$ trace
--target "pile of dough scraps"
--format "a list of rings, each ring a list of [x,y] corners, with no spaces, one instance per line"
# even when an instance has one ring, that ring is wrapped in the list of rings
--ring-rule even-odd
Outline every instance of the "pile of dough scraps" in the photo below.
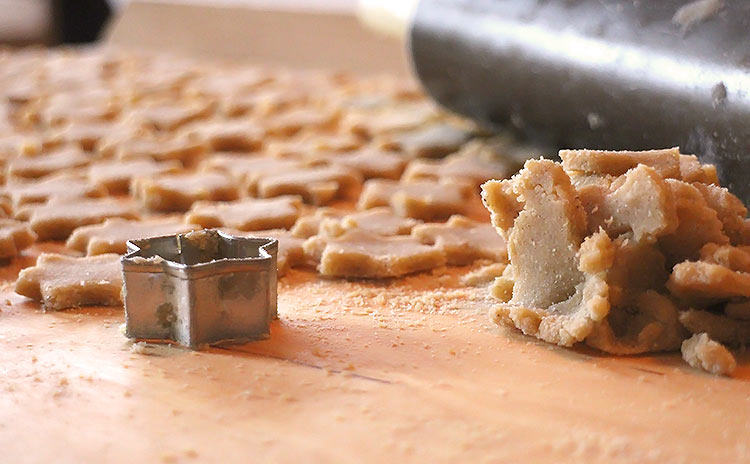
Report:
[[[544,159],[527,161],[523,169],[510,179],[487,181],[482,187],[483,201],[490,212],[495,229],[506,239],[510,264],[492,286],[493,295],[502,302],[492,309],[492,318],[499,324],[518,328],[524,333],[561,346],[571,346],[579,342],[611,354],[624,355],[680,349],[688,364],[715,374],[731,375],[737,365],[728,347],[738,347],[750,342],[750,223],[744,203],[719,184],[714,166],[701,164],[695,156],[680,154],[678,148],[637,152],[617,152],[582,150],[561,150],[562,164]]]

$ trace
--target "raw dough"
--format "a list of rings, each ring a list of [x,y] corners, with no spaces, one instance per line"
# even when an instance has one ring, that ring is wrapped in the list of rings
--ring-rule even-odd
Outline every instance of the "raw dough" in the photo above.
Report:
[[[147,209],[154,211],[187,211],[193,203],[201,200],[220,201],[230,201],[239,198],[239,189],[234,181],[229,176],[214,172],[206,172],[204,173],[193,173],[166,175],[155,177],[137,177],[133,179],[131,190],[135,199]]]
[[[491,224],[478,223],[460,215],[454,215],[444,224],[431,223],[418,225],[413,228],[411,235],[424,244],[433,245],[446,255],[448,265],[465,265],[479,259],[486,259],[502,262],[507,261],[507,249],[505,240],[498,235]]]
[[[268,198],[283,195],[300,195],[305,202],[317,205],[327,204],[336,198],[347,196],[361,185],[362,180],[360,175],[355,171],[343,167],[329,166],[315,168],[291,170],[261,176],[257,183],[257,192],[259,197]]]
[[[397,277],[412,273],[431,269],[444,265],[446,261],[442,253],[433,247],[423,245],[413,238],[406,236],[383,237],[358,229],[353,229],[336,238],[316,236],[307,240],[304,245],[305,253],[315,261],[320,260],[318,269],[321,274],[326,276],[352,278],[380,278]]]
[[[734,357],[727,348],[713,340],[705,333],[692,335],[692,337],[683,341],[681,345],[682,358],[693,367],[702,369],[710,373],[717,375],[730,375],[736,370],[736,361]]]
[[[56,254],[41,254],[37,260],[36,265],[21,271],[15,285],[16,293],[41,302],[45,310],[59,310],[90,305],[116,306],[121,305],[122,272],[120,264],[120,256],[116,254],[107,254],[91,257],[73,257]]]
[[[108,253],[125,254],[127,241],[165,235],[184,233],[201,228],[195,224],[186,224],[178,219],[153,219],[141,221],[136,221],[113,218],[98,224],[79,227],[75,229],[66,242],[67,247],[74,250],[84,252],[88,255],[96,255]]]
[[[294,236],[289,230],[278,229],[249,231],[242,231],[227,229],[225,231],[233,235],[249,237],[266,237],[276,239],[279,243],[277,258],[277,264],[278,276],[281,277],[285,275],[288,269],[306,264],[307,259],[304,252],[303,246],[305,239]]]
[[[0,219],[0,258],[4,259],[11,258],[18,255],[21,251],[31,246],[36,240],[36,234],[30,229],[28,225],[22,222],[9,219]]]
[[[454,214],[463,214],[470,193],[466,185],[429,181],[400,182],[384,179],[370,179],[365,184],[357,205],[359,209],[367,209],[382,206],[390,206],[398,215],[424,220],[434,220],[448,217]]]
[[[705,332],[718,341],[735,344],[750,341],[750,329],[742,316],[750,290],[750,250],[745,246],[747,234],[747,210],[738,199],[716,184],[714,167],[700,165],[694,156],[680,154],[678,149],[641,152],[614,152],[583,150],[561,150],[562,165],[546,160],[529,160],[522,171],[510,180],[486,182],[483,186],[483,199],[498,233],[507,239],[510,264],[492,286],[492,294],[502,301],[491,315],[496,322],[512,326],[544,340],[567,346],[580,341],[606,352],[628,354],[677,349],[689,333]],[[685,345],[695,354],[697,346],[693,341]],[[718,307],[725,307],[726,315],[711,312]],[[680,312],[690,306],[707,309]]]
[[[296,196],[283,196],[271,199],[257,199],[251,198],[230,202],[196,202],[186,216],[187,223],[198,224],[206,228],[225,227],[246,231],[268,229],[287,229],[293,226],[299,216],[299,212],[302,205],[301,199]]]
[[[364,179],[379,178],[398,180],[402,174],[406,165],[406,160],[400,155],[390,151],[379,150],[370,148],[366,148],[359,151],[346,154],[341,154],[330,159],[331,163],[349,168],[359,172]]]
[[[453,124],[443,123],[438,123],[425,126],[415,130],[386,136],[378,141],[379,147],[402,152],[407,158],[438,158],[456,152],[471,136],[470,132]]]
[[[111,195],[128,193],[132,179],[136,177],[147,176],[156,176],[161,174],[174,173],[178,172],[182,166],[179,161],[175,160],[161,162],[157,162],[150,159],[135,159],[124,161],[104,161],[91,164],[88,168],[88,177],[91,182],[106,189]]]
[[[39,178],[62,170],[82,167],[88,165],[90,160],[80,149],[74,148],[64,148],[57,151],[39,155],[18,157],[9,161],[7,169],[8,175],[12,177],[31,178]]]
[[[100,223],[109,218],[137,219],[139,216],[131,202],[117,199],[103,198],[104,199],[68,200],[54,200],[44,205],[31,208],[16,215],[23,219],[28,219],[32,230],[37,234],[39,240],[59,240],[66,239],[76,228],[81,226]]]
[[[10,198],[15,208],[31,203],[42,203],[54,199],[94,198],[106,196],[108,192],[105,188],[89,183],[85,178],[75,174],[62,173],[54,174],[37,180],[25,182],[15,182],[7,185],[3,190]]]
[[[364,211],[348,214],[339,219],[332,217],[323,218],[320,224],[319,233],[331,236],[337,236],[341,235],[348,230],[355,229],[364,230],[382,236],[409,235],[413,228],[418,225],[421,221],[396,215],[388,208],[380,207]]]

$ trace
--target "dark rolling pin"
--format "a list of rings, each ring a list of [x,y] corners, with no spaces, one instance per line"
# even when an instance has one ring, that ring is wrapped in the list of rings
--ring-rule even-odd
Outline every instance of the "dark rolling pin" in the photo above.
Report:
[[[408,40],[415,71],[427,91],[445,107],[485,123],[511,125],[527,135],[564,148],[645,149],[680,146],[683,153],[696,153],[702,161],[717,164],[722,184],[750,203],[750,0],[703,0],[696,2],[673,0],[421,0],[416,8]]]

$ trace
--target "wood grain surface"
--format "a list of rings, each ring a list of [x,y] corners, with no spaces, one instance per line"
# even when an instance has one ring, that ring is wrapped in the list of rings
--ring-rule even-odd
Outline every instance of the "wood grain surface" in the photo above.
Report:
[[[323,281],[310,271],[293,269],[280,283],[280,319],[273,324],[270,340],[197,352],[162,345],[136,354],[121,333],[122,308],[88,308],[50,313],[12,293],[12,280],[19,267],[32,264],[40,246],[0,270],[5,280],[0,305],[0,461],[5,462],[576,462],[747,462],[750,458],[750,357],[740,354],[741,366],[734,378],[717,378],[691,369],[675,354],[620,358],[550,346],[495,326],[485,316],[491,304],[486,289],[463,289],[458,283],[461,267],[391,282]]]

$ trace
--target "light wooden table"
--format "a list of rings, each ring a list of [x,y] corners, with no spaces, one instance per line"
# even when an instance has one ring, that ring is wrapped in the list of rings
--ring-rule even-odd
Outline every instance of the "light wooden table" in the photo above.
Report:
[[[0,304],[0,459],[1,463],[34,462],[496,462],[747,462],[750,458],[750,365],[745,354],[735,379],[713,377],[686,367],[677,354],[623,358],[553,347],[494,326],[485,315],[491,304],[486,289],[461,289],[457,282],[458,268],[443,275],[422,275],[387,284],[320,280],[310,271],[292,271],[280,284],[280,319],[273,324],[271,340],[199,353],[164,346],[146,354],[134,353],[118,328],[124,319],[120,308],[88,308],[55,313],[42,313],[37,305],[13,294],[8,280]],[[0,278],[12,279],[19,265],[34,263],[31,254],[0,270]]]

